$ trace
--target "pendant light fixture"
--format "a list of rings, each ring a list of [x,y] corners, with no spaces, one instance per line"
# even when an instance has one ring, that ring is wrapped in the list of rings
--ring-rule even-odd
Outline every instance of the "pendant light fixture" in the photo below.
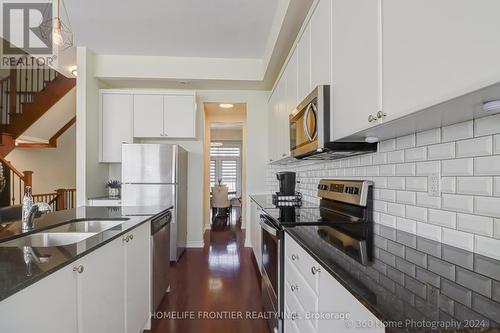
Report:
[[[40,25],[41,33],[44,39],[52,43],[53,47],[59,50],[64,50],[72,46],[73,46],[73,34],[71,30],[71,26],[69,22],[69,18],[64,1],[65,0],[54,0],[53,5],[55,6],[55,10],[51,15],[47,15],[52,18],[44,22]],[[63,10],[67,24],[65,24],[61,15],[61,9]]]

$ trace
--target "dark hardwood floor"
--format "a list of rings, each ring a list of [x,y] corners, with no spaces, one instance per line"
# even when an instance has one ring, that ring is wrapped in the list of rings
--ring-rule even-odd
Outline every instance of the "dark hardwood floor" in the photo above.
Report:
[[[214,219],[213,230],[205,232],[205,245],[203,249],[187,249],[177,264],[172,265],[171,290],[164,299],[158,310],[163,317],[170,316],[171,318],[153,319],[152,332],[157,333],[173,332],[186,333],[211,333],[232,332],[265,333],[269,332],[266,321],[257,315],[263,312],[260,295],[260,283],[255,270],[254,259],[250,248],[244,248],[244,234],[240,227],[239,211],[233,212],[232,224]],[[177,320],[171,317],[177,315]]]

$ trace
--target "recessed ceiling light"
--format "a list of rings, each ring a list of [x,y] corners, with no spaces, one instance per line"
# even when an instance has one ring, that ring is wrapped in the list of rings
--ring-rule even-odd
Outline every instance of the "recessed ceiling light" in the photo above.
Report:
[[[487,112],[500,111],[500,100],[492,100],[494,101],[485,102],[482,107],[483,111]]]
[[[228,103],[223,103],[219,104],[219,107],[227,109],[235,107],[233,106],[235,105]]]
[[[365,142],[370,143],[375,143],[379,141],[379,138],[378,137],[370,136],[365,138]]]

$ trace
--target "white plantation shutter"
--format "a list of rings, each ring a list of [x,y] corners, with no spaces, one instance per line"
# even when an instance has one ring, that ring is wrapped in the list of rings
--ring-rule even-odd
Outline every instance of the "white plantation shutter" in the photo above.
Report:
[[[238,195],[241,194],[241,146],[239,143],[229,142],[225,142],[220,145],[211,147],[210,176],[211,187],[217,184],[220,180],[222,184],[228,186],[228,190],[237,192]]]

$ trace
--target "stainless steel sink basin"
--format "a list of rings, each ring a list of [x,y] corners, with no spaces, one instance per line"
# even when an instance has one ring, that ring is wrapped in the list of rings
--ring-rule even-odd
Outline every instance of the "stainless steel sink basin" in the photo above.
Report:
[[[121,224],[127,220],[82,220],[80,221],[76,221],[65,224],[58,227],[52,228],[43,232],[49,232],[51,233],[55,232],[62,233],[89,233],[87,232],[96,233],[101,232],[112,228]]]
[[[91,237],[97,234],[96,232],[87,232],[83,233],[75,232],[42,232],[25,236],[11,241],[0,243],[0,247],[21,247],[25,246],[36,247],[43,247],[62,246],[76,243]]]

